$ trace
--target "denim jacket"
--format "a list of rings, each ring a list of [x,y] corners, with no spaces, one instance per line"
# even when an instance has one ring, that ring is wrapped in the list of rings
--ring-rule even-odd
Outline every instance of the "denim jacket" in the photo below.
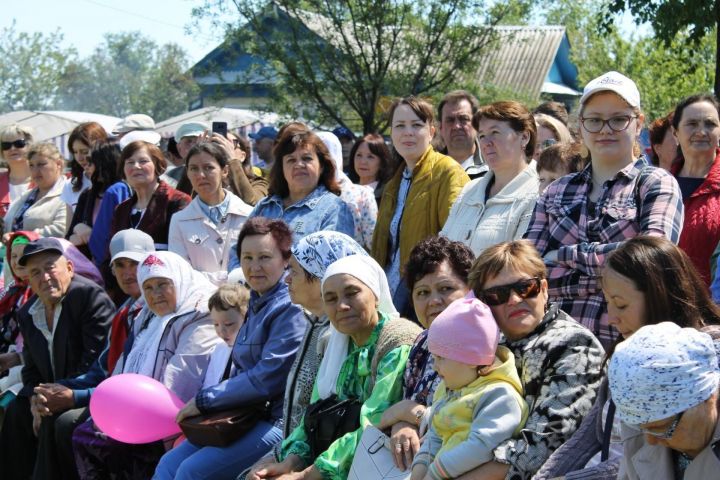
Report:
[[[217,385],[203,389],[196,396],[197,407],[202,413],[216,412],[249,405],[267,400],[271,401],[271,415],[274,420],[282,418],[283,399],[288,374],[307,327],[307,322],[301,308],[291,303],[287,285],[280,280],[273,288],[261,295],[252,290],[246,319],[237,336],[232,352],[232,357],[235,368],[235,375]]]
[[[298,202],[284,208],[282,198],[277,195],[271,195],[259,201],[251,213],[250,217],[264,216],[270,218],[279,218],[285,221],[289,226],[294,235],[294,242],[311,233],[322,230],[333,230],[341,232],[353,237],[355,233],[355,226],[352,213],[347,204],[341,200],[339,196],[327,190],[323,185],[319,185],[314,191]]]

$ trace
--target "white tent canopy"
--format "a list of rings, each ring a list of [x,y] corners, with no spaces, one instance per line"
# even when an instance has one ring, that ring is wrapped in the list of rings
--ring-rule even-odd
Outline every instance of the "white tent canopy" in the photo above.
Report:
[[[228,130],[233,130],[248,127],[255,124],[260,125],[277,123],[278,117],[276,114],[259,112],[246,109],[228,108],[213,106],[190,111],[170,118],[156,124],[156,131],[161,134],[164,138],[172,137],[177,129],[183,124],[191,122],[197,122],[206,123],[209,129],[212,122],[226,122],[228,126]]]
[[[38,142],[51,142],[56,144],[65,157],[69,156],[66,144],[69,133],[78,125],[85,122],[97,122],[109,133],[121,119],[117,117],[85,112],[65,111],[16,111],[0,115],[0,128],[14,123],[34,128],[34,140]]]
[[[35,141],[46,141],[70,132],[80,123],[89,122],[93,121],[98,123],[109,132],[118,124],[121,118],[110,116],[85,112],[63,111],[18,111],[0,115],[0,127],[14,123],[32,127],[35,132]]]

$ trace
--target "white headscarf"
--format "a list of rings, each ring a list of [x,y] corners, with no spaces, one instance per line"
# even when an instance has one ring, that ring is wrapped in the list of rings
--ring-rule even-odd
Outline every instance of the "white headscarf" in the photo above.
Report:
[[[378,310],[392,318],[398,318],[399,314],[392,302],[392,298],[386,276],[382,268],[372,257],[363,255],[351,255],[335,262],[328,267],[322,280],[321,286],[323,286],[327,279],[337,274],[347,274],[354,277],[366,285],[374,294],[378,300]],[[337,381],[341,367],[348,353],[349,336],[338,332],[331,324],[330,329],[330,336],[324,356],[320,366],[317,379],[318,385],[318,392],[321,399],[325,399],[337,392]]]
[[[337,181],[341,183],[346,180],[349,181],[349,179],[343,171],[343,163],[342,146],[337,136],[331,132],[320,131],[314,132],[323,142],[326,146],[335,165],[335,177]]]
[[[192,268],[188,262],[177,254],[167,251],[150,252],[140,263],[137,271],[138,283],[142,290],[142,286],[145,281],[152,278],[166,278],[172,280],[175,288],[176,300],[176,307],[174,312],[161,316],[153,318],[148,326],[142,331],[138,333],[123,369],[123,373],[137,373],[152,377],[154,372],[157,354],[163,333],[168,323],[172,318],[193,311],[208,312],[208,299],[217,288],[204,276]],[[147,303],[147,299],[142,291],[142,298]]]

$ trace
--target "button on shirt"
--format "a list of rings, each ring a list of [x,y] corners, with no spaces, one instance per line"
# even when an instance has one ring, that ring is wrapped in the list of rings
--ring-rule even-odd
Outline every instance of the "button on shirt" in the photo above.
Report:
[[[34,326],[42,333],[47,342],[49,356],[53,372],[55,372],[53,349],[54,334],[57,330],[58,323],[62,308],[61,301],[57,304],[54,310],[53,323],[53,328],[51,331],[47,324],[45,316],[45,305],[37,298],[35,302],[28,311],[32,318]]]

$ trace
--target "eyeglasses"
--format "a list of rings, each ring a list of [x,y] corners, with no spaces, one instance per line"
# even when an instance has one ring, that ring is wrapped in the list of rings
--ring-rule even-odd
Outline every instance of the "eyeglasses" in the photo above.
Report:
[[[538,296],[541,290],[541,279],[536,277],[528,279],[521,280],[512,284],[499,286],[486,289],[478,293],[477,298],[485,303],[489,306],[496,306],[504,304],[508,301],[512,292],[514,292],[523,299],[534,298]]]
[[[595,117],[581,118],[580,120],[583,127],[590,133],[597,133],[601,131],[606,124],[613,132],[620,132],[626,130],[632,120],[638,118],[637,116],[623,115],[621,116],[615,116],[608,119],[607,120]]]
[[[639,430],[646,434],[650,435],[657,438],[662,439],[668,440],[673,436],[678,425],[682,418],[684,411],[676,415],[674,420],[668,427],[664,432],[655,432],[638,426]]]
[[[23,139],[19,139],[11,142],[0,142],[0,147],[2,151],[8,150],[14,147],[17,149],[21,149],[27,146],[27,141]]]

